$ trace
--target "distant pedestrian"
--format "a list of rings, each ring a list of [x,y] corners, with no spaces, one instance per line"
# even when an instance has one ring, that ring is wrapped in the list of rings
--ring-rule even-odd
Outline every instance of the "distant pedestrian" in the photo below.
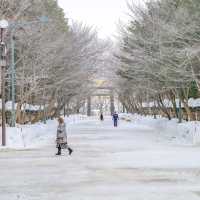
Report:
[[[66,125],[63,118],[61,117],[58,118],[58,124],[59,122],[57,129],[57,136],[56,140],[57,144],[56,147],[58,150],[57,154],[55,155],[61,155],[61,150],[64,149],[68,149],[69,153],[70,156],[73,151],[68,145],[67,142],[67,138]]]
[[[118,115],[116,112],[114,112],[113,117],[114,127],[117,127],[118,125],[119,116]]]
[[[104,117],[102,113],[101,112],[100,119],[102,122],[104,119]]]

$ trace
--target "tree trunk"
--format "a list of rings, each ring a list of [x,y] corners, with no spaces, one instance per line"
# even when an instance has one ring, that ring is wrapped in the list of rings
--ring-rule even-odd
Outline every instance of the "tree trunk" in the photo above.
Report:
[[[164,114],[166,114],[167,117],[170,121],[171,119],[171,118],[170,114],[164,104],[162,98],[160,94],[158,96],[158,105],[160,109],[161,109]]]
[[[174,91],[170,91],[169,94],[170,99],[173,107],[173,112],[175,113],[175,117],[178,118],[178,115],[176,101],[176,95],[172,92]]]

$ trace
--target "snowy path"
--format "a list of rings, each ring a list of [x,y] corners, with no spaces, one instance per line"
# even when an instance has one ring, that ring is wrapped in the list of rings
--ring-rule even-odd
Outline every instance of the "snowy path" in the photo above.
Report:
[[[151,127],[145,127],[141,124],[131,124],[123,121],[118,128],[113,128],[108,119],[104,122],[94,121],[84,123],[70,127],[69,132],[69,140],[75,150],[73,157],[65,156],[58,157],[54,156],[55,148],[51,145],[38,149],[20,150],[16,151],[12,150],[0,150],[0,199],[3,200],[200,200],[200,147],[178,146],[174,146],[158,136]]]

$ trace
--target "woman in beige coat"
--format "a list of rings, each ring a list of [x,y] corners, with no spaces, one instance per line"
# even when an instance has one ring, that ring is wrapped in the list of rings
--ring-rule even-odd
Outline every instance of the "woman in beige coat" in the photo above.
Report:
[[[61,155],[61,149],[68,149],[69,153],[70,156],[73,151],[68,145],[67,142],[67,138],[66,125],[63,118],[61,117],[58,118],[58,122],[57,135],[56,141],[57,143],[56,148],[58,148],[58,153],[55,155]]]

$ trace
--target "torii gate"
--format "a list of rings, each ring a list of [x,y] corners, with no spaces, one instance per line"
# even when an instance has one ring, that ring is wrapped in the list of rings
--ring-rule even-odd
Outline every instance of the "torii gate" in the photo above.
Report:
[[[91,116],[91,97],[94,96],[109,96],[110,98],[110,111],[111,115],[113,114],[115,110],[114,101],[114,88],[109,86],[107,86],[107,81],[103,80],[97,80],[96,82],[96,86],[94,87],[95,91],[99,91],[98,92],[91,94],[93,95],[88,96],[87,101],[87,115],[90,116]]]

